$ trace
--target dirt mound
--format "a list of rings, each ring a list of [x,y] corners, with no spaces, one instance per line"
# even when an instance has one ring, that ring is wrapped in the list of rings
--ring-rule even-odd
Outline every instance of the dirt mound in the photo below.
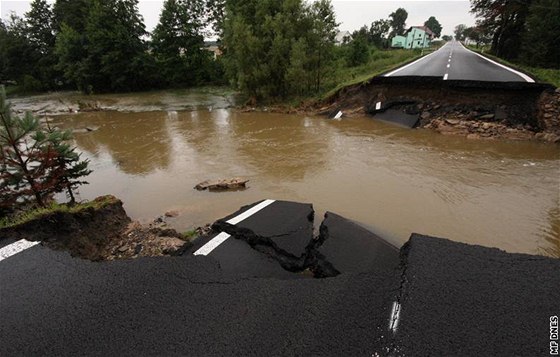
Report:
[[[26,239],[32,241],[41,241],[51,249],[68,251],[74,256],[94,261],[133,258],[139,256],[158,256],[179,254],[190,244],[181,234],[164,226],[143,226],[137,222],[133,222],[127,215],[120,200],[112,196],[102,196],[81,208],[64,211],[57,211],[44,214],[18,225],[0,230],[0,240],[5,238]]]

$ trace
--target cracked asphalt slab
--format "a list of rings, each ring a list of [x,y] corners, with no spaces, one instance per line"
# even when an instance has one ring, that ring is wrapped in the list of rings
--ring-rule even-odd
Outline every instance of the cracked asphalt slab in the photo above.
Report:
[[[0,341],[0,356],[53,355],[285,355],[369,355],[382,348],[376,338],[384,330],[389,313],[388,306],[395,296],[397,269],[375,274],[347,274],[331,279],[312,279],[300,280],[240,278],[224,275],[217,262],[209,257],[195,256],[153,258],[97,263],[72,258],[66,253],[44,248],[34,252],[27,251],[10,258],[9,264],[0,264]]]
[[[520,356],[549,356],[549,318],[560,315],[560,259],[520,254],[510,254],[498,249],[467,245],[443,239],[414,234],[402,250],[403,282],[400,298],[401,316],[394,343],[396,355]]]
[[[273,355],[378,356],[433,355],[536,355],[548,349],[548,317],[559,313],[560,260],[503,252],[499,250],[467,245],[436,238],[414,235],[401,251],[359,225],[333,213],[326,214],[317,237],[313,236],[313,209],[310,204],[265,200],[246,207],[214,224],[215,233],[200,240],[182,256],[150,258],[95,263],[38,245],[0,261],[0,356],[55,355]],[[205,255],[193,255],[219,236],[222,228],[232,234]],[[312,279],[306,270],[323,279]],[[286,240],[278,244],[273,238]]]

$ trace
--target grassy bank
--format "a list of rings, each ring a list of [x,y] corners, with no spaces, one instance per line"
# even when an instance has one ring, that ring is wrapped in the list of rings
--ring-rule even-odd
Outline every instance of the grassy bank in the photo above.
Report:
[[[495,56],[488,53],[488,48],[475,48],[477,47],[469,44],[468,48],[489,58],[495,61],[526,73],[537,79],[539,81],[549,83],[557,87],[560,87],[560,69],[543,68],[533,67],[521,64],[515,63],[510,62]]]
[[[14,227],[36,219],[56,213],[75,213],[90,209],[88,208],[99,209],[118,200],[112,196],[102,196],[92,201],[76,204],[71,206],[66,204],[61,204],[54,202],[49,206],[44,208],[38,208],[21,212],[21,213],[11,217],[5,217],[0,220],[0,229]]]
[[[315,99],[323,99],[330,96],[340,89],[344,87],[364,82],[378,75],[418,58],[422,56],[422,51],[418,49],[414,50],[409,50],[400,49],[396,50],[379,50],[372,53],[368,63],[355,67],[348,67],[339,69],[337,76],[337,85],[326,90],[318,95]]]

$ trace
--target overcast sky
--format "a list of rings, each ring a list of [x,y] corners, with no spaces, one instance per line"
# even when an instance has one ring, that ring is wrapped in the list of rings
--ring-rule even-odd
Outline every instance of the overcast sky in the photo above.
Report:
[[[443,27],[442,34],[452,34],[455,26],[459,24],[474,25],[475,17],[469,12],[470,2],[463,0],[437,1],[418,1],[414,0],[402,1],[352,0],[332,0],[339,24],[339,29],[351,31],[358,29],[365,24],[369,24],[375,20],[388,18],[389,14],[399,7],[405,8],[408,13],[407,26],[422,25],[431,16],[435,16]],[[157,24],[162,6],[163,0],[140,0],[139,9],[144,18],[147,30],[151,31]],[[10,12],[14,11],[21,16],[29,10],[30,0],[0,0],[0,14],[5,20]]]

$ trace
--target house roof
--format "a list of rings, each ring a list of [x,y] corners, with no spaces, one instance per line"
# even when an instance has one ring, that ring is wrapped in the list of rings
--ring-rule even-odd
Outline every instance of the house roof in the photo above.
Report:
[[[427,34],[435,37],[435,33],[433,33],[433,32],[429,27],[425,26],[411,26],[407,31],[407,32],[411,31],[412,28],[415,28],[420,29],[427,33]]]
[[[348,31],[339,31],[336,35],[335,40],[336,42],[341,43],[343,42],[345,36],[346,37],[351,37],[351,33]]]

